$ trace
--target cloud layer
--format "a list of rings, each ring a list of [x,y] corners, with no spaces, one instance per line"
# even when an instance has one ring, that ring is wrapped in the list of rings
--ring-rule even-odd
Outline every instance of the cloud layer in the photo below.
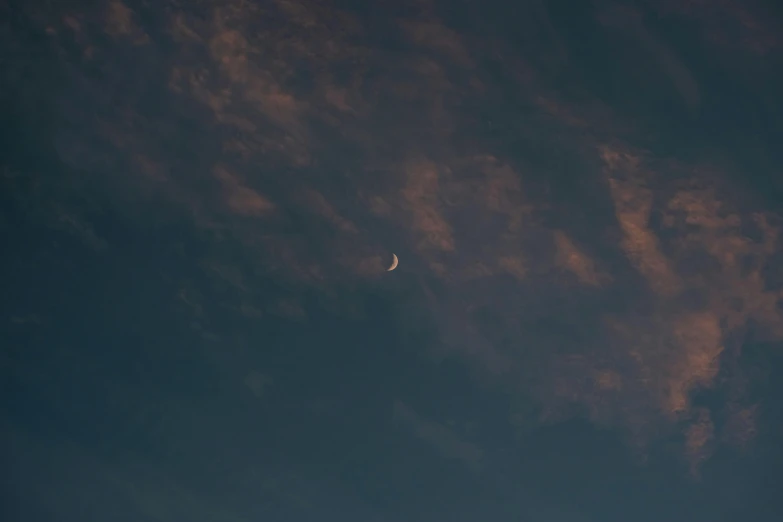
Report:
[[[200,262],[208,274],[232,288],[221,304],[249,318],[268,314],[306,321],[300,298],[304,292],[323,292],[323,306],[335,306],[345,288],[391,288],[401,280],[420,286],[424,319],[437,325],[439,336],[432,352],[463,361],[519,403],[534,402],[538,423],[582,414],[598,424],[619,428],[641,453],[661,438],[677,438],[694,474],[719,444],[746,444],[757,429],[758,406],[744,390],[739,361],[747,336],[782,341],[780,220],[737,179],[745,174],[703,153],[684,157],[668,147],[659,127],[610,104],[590,88],[586,77],[568,77],[575,53],[563,30],[536,1],[524,6],[533,21],[548,20],[546,35],[514,44],[508,34],[452,29],[434,2],[379,3],[380,14],[350,12],[328,2],[277,0],[258,4],[237,0],[144,4],[116,1],[89,8],[27,9],[25,14],[45,37],[52,68],[32,75],[58,79],[29,95],[47,101],[57,115],[52,136],[61,159],[77,173],[52,220],[102,248],[112,248],[66,205],[86,192],[99,192],[140,227],[162,217],[186,222],[213,246]],[[735,2],[721,2],[718,10],[699,2],[662,3],[654,9],[609,7],[592,13],[593,23],[618,43],[633,39],[683,105],[671,107],[686,120],[701,111],[710,92],[651,20],[664,19],[688,24],[705,53],[726,53],[728,74],[752,63],[761,71],[779,62],[779,44],[770,21]],[[398,402],[394,417],[444,452],[477,467],[482,451]],[[272,305],[254,291],[254,281],[267,277],[287,281],[291,296]],[[704,405],[694,397],[718,389],[729,398],[717,407]],[[392,250],[401,257],[395,280],[381,278]],[[19,59],[11,72],[21,78],[27,65]],[[19,36],[17,55],[26,48]]]

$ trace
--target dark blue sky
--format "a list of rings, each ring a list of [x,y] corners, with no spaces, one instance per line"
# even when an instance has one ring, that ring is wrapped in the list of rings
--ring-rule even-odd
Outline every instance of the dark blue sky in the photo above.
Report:
[[[783,511],[775,485],[783,482],[783,247],[782,117],[783,17],[771,3],[738,1],[508,2],[241,0],[154,3],[118,0],[58,6],[13,2],[0,9],[3,70],[0,97],[5,118],[0,145],[0,345],[3,520],[17,521],[500,521],[561,522],[779,520]],[[400,267],[386,273],[393,252]]]

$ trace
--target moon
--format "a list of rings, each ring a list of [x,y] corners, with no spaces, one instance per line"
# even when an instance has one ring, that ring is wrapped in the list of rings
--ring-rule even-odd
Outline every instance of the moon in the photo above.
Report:
[[[392,254],[393,256],[393,260],[391,266],[386,270],[389,271],[393,271],[398,265],[398,259],[396,255],[397,254]]]

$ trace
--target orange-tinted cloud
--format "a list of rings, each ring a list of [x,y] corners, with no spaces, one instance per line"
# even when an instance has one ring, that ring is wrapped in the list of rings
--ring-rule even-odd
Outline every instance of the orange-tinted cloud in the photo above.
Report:
[[[524,259],[518,256],[514,257],[508,256],[501,256],[498,260],[498,265],[505,271],[510,274],[515,278],[522,281],[527,275],[528,271]]]
[[[408,207],[412,223],[412,227],[420,238],[418,245],[420,249],[433,249],[443,251],[453,251],[455,247],[451,227],[441,213],[439,193],[439,182],[440,174],[438,166],[428,161],[423,161],[410,164],[406,170],[407,180],[402,196]]]
[[[237,176],[231,173],[224,166],[217,166],[214,171],[216,178],[220,181],[224,188],[225,194],[225,204],[234,212],[243,216],[260,216],[269,214],[276,207],[270,201],[260,194],[244,185]]]
[[[106,16],[106,28],[108,33],[115,37],[125,37],[130,39],[136,45],[141,45],[149,43],[149,36],[140,28],[135,19],[135,14],[120,0],[112,0],[107,7]]]
[[[592,286],[601,286],[601,280],[606,277],[598,273],[595,262],[577,247],[569,237],[569,236],[562,231],[555,231],[554,235],[556,250],[556,261],[558,265],[573,273],[581,283]]]
[[[730,329],[740,328],[750,319],[757,322],[770,335],[776,338],[783,336],[783,313],[779,306],[781,292],[767,288],[762,272],[779,247],[779,230],[772,226],[767,215],[756,213],[742,217],[716,198],[714,190],[697,186],[677,192],[669,202],[664,221],[665,226],[682,231],[678,244],[683,255],[699,251],[707,254],[715,265],[713,270],[700,272],[699,283],[709,288],[711,306],[720,313]],[[752,232],[756,240],[750,238],[747,232]]]
[[[632,154],[605,147],[601,151],[601,157],[605,164],[611,194],[615,207],[616,216],[624,237],[622,247],[627,256],[656,292],[670,294],[678,292],[679,282],[672,268],[671,263],[661,250],[658,238],[650,229],[650,221],[654,196],[652,191],[644,185],[643,174],[640,170],[640,159]]]
[[[263,9],[245,2],[223,0],[201,7],[165,5],[169,22],[165,33],[140,33],[139,17],[119,1],[92,13],[88,9],[36,14],[65,63],[83,63],[112,73],[104,79],[77,72],[59,96],[110,93],[105,104],[64,104],[62,136],[61,158],[80,172],[77,185],[102,187],[94,192],[128,195],[129,220],[156,204],[194,219],[193,226],[216,242],[209,258],[198,265],[226,290],[226,306],[251,321],[266,314],[285,320],[307,321],[300,293],[314,292],[332,307],[343,289],[378,283],[404,286],[408,273],[421,285],[417,304],[437,327],[437,355],[458,358],[518,403],[533,402],[547,420],[584,412],[595,422],[622,430],[638,448],[674,432],[695,469],[719,443],[748,443],[757,429],[757,408],[737,385],[742,334],[747,328],[776,340],[783,338],[783,318],[773,273],[781,250],[775,217],[733,197],[729,172],[705,172],[645,143],[644,122],[627,122],[585,87],[552,88],[562,79],[548,74],[568,61],[563,43],[548,20],[544,44],[503,41],[503,35],[485,35],[480,46],[439,19],[433,7],[425,17],[389,18],[389,34],[403,42],[394,53],[374,41],[370,23],[314,0],[278,0]],[[478,463],[482,453],[445,428],[398,404],[395,414],[411,429],[456,458]],[[692,106],[700,102],[700,85],[681,57],[650,33],[636,35]],[[717,16],[750,11],[735,2],[718,2],[715,15],[704,2],[683,2],[669,15],[692,17],[708,32]],[[741,30],[729,41],[768,52],[776,45],[756,15],[731,21]],[[694,406],[693,394],[719,386],[730,389],[729,414]],[[57,208],[59,224],[89,240],[90,226],[68,201]],[[256,278],[285,279],[291,295],[268,297],[253,294]],[[197,288],[185,287],[180,297],[201,320],[209,315],[210,303]],[[592,186],[585,194],[558,194],[553,172],[572,160],[568,186]],[[121,46],[137,69],[116,67],[112,45]],[[391,249],[398,253],[407,270],[385,274]],[[158,107],[144,105],[152,92],[166,101]],[[432,275],[438,276],[438,291],[426,287]],[[543,68],[533,56],[555,57]],[[183,141],[188,153],[168,150]],[[483,68],[482,55],[493,62],[493,69]]]

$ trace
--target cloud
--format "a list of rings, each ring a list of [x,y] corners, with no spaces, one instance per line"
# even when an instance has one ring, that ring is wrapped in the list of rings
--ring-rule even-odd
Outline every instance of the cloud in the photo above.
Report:
[[[460,65],[468,67],[472,66],[472,59],[464,47],[458,34],[437,21],[412,20],[403,22],[403,26],[412,41],[418,44],[442,53],[448,57],[454,62]]]
[[[249,519],[239,513],[235,506],[224,506],[187,486],[181,478],[161,471],[160,467],[128,454],[117,455],[111,460],[73,443],[48,440],[6,425],[3,429],[4,459],[17,484],[17,509],[29,509],[32,504],[45,513],[56,513],[60,516],[84,516],[85,508],[94,516],[115,518],[130,513],[142,518],[163,519],[184,517],[189,520],[199,521],[242,522]],[[43,476],[37,471],[48,470]]]
[[[136,23],[133,11],[129,8],[120,0],[112,0],[107,7],[106,16],[106,27],[107,33],[114,37],[125,37],[130,39],[136,45],[143,45],[149,43],[149,37]]]
[[[577,247],[567,234],[562,231],[554,231],[554,238],[557,251],[556,256],[556,263],[574,274],[582,284],[593,286],[600,286],[602,283],[602,279],[609,277],[598,273],[595,262]]]
[[[257,371],[251,371],[245,378],[244,383],[256,398],[263,398],[267,387],[274,383],[273,379]]]
[[[339,230],[346,233],[356,234],[358,230],[355,224],[350,221],[339,214],[323,195],[309,188],[305,195],[306,205],[314,212],[326,220]]]
[[[669,260],[660,249],[659,240],[649,227],[653,202],[653,192],[644,185],[643,173],[639,171],[640,158],[630,153],[603,147],[601,156],[605,164],[611,194],[615,207],[616,216],[623,233],[622,247],[628,257],[656,292],[664,294],[676,293],[679,289],[679,282],[672,268]]]
[[[403,197],[408,206],[412,221],[412,227],[420,238],[418,245],[420,249],[434,249],[442,251],[453,251],[455,247],[454,240],[450,226],[441,213],[439,198],[439,183],[440,173],[438,168],[434,163],[427,161],[412,163],[406,170],[407,178],[406,185],[403,191]]]
[[[717,198],[714,189],[705,187],[702,183],[696,183],[691,187],[678,191],[670,201],[664,219],[664,224],[670,229],[679,230],[681,234],[678,244],[683,257],[696,251],[706,254],[714,264],[713,270],[701,272],[694,284],[700,284],[708,287],[712,307],[721,314],[729,329],[741,328],[749,319],[757,322],[763,332],[775,338],[783,337],[783,313],[779,305],[781,293],[767,287],[763,273],[771,257],[775,255],[779,247],[780,229],[772,225],[772,217],[761,213],[753,213],[748,216],[740,216]]]
[[[779,48],[781,44],[779,25],[775,18],[766,13],[761,5],[733,0],[721,0],[717,2],[707,2],[703,0],[690,0],[682,2],[668,0],[656,5],[657,10],[667,15],[674,15],[696,23],[700,36],[710,43],[726,48],[738,49],[758,55],[766,55]]]
[[[696,420],[687,428],[686,435],[686,449],[691,460],[690,469],[691,474],[699,476],[699,465],[709,456],[714,436],[714,426],[710,416],[709,410],[701,409],[696,414]]]
[[[219,305],[250,322],[268,314],[289,321],[308,321],[307,295],[334,314],[355,314],[354,305],[337,302],[348,293],[409,291],[422,316],[437,332],[432,352],[459,360],[518,404],[534,403],[532,424],[578,415],[621,431],[640,451],[659,440],[678,439],[694,471],[720,443],[747,445],[758,430],[759,407],[740,386],[743,335],[783,339],[779,265],[779,218],[754,201],[741,201],[733,188],[743,172],[706,168],[707,157],[675,158],[647,133],[644,121],[628,121],[578,81],[562,88],[567,53],[543,7],[531,20],[547,20],[547,38],[518,39],[498,31],[478,36],[451,28],[432,6],[425,17],[382,11],[371,19],[310,0],[278,0],[263,8],[243,1],[223,0],[198,7],[165,3],[158,11],[166,30],[140,26],[141,17],[124,4],[25,11],[50,39],[53,55],[38,68],[61,71],[62,82],[22,83],[30,71],[12,62],[19,91],[52,106],[56,152],[69,169],[67,196],[42,176],[23,191],[29,208],[58,208],[53,221],[97,246],[102,241],[84,214],[74,211],[82,194],[95,194],[133,224],[164,217],[187,221],[209,247],[197,264],[221,292]],[[664,3],[657,9],[676,21],[690,20],[723,44],[770,54],[777,44],[767,22],[751,9],[727,0],[708,8],[704,2]],[[690,105],[700,104],[703,85],[676,52],[627,12],[614,12],[614,21],[634,21],[635,35]],[[476,464],[482,460],[481,450],[400,402],[394,407],[398,421],[451,457]],[[183,281],[181,298],[201,322],[216,312],[207,290]],[[693,397],[718,388],[732,399],[708,410]],[[384,270],[393,249],[406,268],[388,276]],[[265,295],[259,282],[279,281],[281,294]],[[19,33],[15,50],[30,43]]]
[[[697,109],[700,103],[701,96],[699,87],[693,75],[688,68],[672,49],[648,30],[643,21],[641,13],[635,11],[629,8],[625,8],[614,5],[599,14],[599,21],[606,26],[620,30],[640,44],[655,60],[664,73],[669,77],[673,85],[690,109]]]
[[[473,469],[479,469],[483,456],[483,450],[474,444],[467,441],[460,436],[451,428],[445,425],[423,417],[418,414],[402,402],[395,401],[393,411],[394,419],[410,431],[417,437],[430,444],[445,457],[459,460]]]
[[[242,183],[237,176],[231,173],[224,166],[217,166],[214,170],[215,177],[220,181],[224,188],[225,194],[225,204],[234,212],[243,216],[261,216],[266,215],[273,211],[275,207],[270,201],[252,189],[249,188]]]

